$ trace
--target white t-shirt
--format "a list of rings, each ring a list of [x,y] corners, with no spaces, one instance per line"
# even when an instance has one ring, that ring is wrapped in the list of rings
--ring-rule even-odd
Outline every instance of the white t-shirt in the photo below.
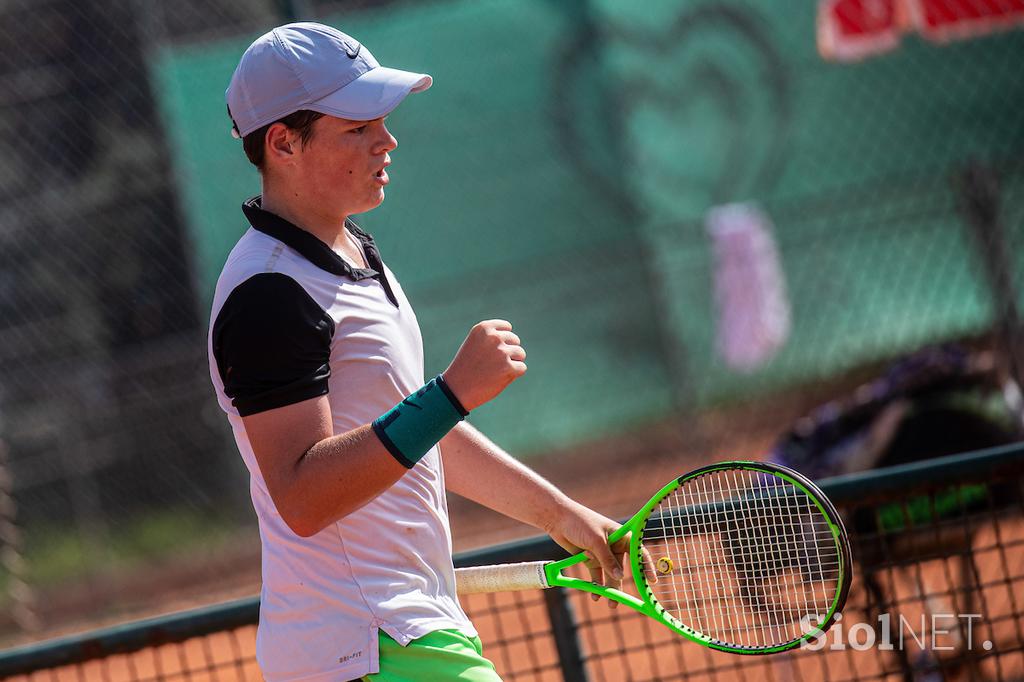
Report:
[[[210,370],[221,408],[227,413],[238,448],[250,473],[250,490],[261,533],[263,582],[256,657],[267,681],[339,682],[378,672],[378,627],[403,645],[432,631],[453,628],[472,636],[477,633],[457,601],[442,466],[437,445],[384,494],[308,539],[297,536],[285,524],[273,504],[247,438],[241,417],[327,394],[336,434],[367,424],[424,385],[422,342],[416,318],[394,275],[383,264],[372,238],[349,222],[348,230],[363,247],[368,269],[355,269],[317,238],[260,207],[259,196],[242,206],[252,226],[232,249],[216,286],[209,339]]]

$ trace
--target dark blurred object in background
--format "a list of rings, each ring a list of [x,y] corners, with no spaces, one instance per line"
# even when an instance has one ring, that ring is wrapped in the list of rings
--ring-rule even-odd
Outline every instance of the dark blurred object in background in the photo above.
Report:
[[[986,448],[1015,442],[1024,436],[1024,414],[1019,386],[998,369],[991,353],[970,351],[958,345],[930,346],[893,363],[882,376],[825,405],[799,420],[774,446],[770,458],[816,479]]]

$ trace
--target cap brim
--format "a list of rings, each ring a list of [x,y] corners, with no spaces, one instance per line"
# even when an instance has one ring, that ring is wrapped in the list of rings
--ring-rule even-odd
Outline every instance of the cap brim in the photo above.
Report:
[[[365,73],[347,85],[312,103],[304,108],[330,115],[353,120],[372,120],[387,115],[411,92],[421,92],[433,85],[431,76],[378,66]]]

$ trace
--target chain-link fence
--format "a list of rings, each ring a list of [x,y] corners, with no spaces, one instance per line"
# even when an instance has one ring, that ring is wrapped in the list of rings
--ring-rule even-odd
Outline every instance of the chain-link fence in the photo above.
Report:
[[[464,602],[503,680],[594,682],[768,679],[858,682],[869,680],[1019,680],[1024,673],[1024,463],[1019,445],[824,481],[823,489],[841,508],[853,543],[854,583],[844,613],[825,637],[804,649],[772,656],[737,656],[705,649],[626,607],[611,609],[581,592],[560,589],[469,596]],[[126,682],[260,679],[254,653],[258,601],[252,599],[101,632],[0,655],[0,676],[22,674],[12,680],[97,680]],[[463,555],[456,563],[472,565],[563,556],[552,541],[539,539]]]
[[[1020,233],[1024,223],[1023,32],[1014,29],[941,45],[910,34],[887,53],[853,63],[825,61],[817,52],[815,2],[783,9],[766,0],[645,2],[641,8],[602,0],[381,2],[220,0],[209,2],[14,0],[0,5],[2,52],[0,207],[0,440],[1,633],[23,637],[85,618],[117,618],[160,595],[240,572],[251,586],[258,561],[245,475],[209,383],[204,344],[212,285],[228,250],[245,226],[238,205],[258,190],[258,179],[230,134],[222,94],[242,49],[258,34],[293,17],[322,19],[356,35],[383,63],[433,74],[436,86],[397,109],[388,122],[399,140],[387,202],[358,221],[373,233],[416,308],[424,332],[428,371],[443,369],[471,324],[484,318],[512,319],[530,353],[530,373],[472,420],[510,449],[542,465],[546,454],[585,450],[609,466],[627,440],[637,452],[663,452],[681,462],[764,454],[781,436],[828,422],[811,408],[827,400],[849,412],[858,384],[903,399],[905,384],[877,382],[884,364],[937,342],[964,342],[964,367],[988,379],[944,402],[1020,417],[1011,379],[1019,378]],[[1009,428],[955,444],[960,451],[1020,436]],[[563,470],[557,484],[581,489],[580,472]],[[876,394],[882,425],[896,419]]]

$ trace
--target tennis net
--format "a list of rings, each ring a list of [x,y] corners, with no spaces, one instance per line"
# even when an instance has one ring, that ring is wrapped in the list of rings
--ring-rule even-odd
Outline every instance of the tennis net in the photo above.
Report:
[[[851,535],[855,560],[854,587],[842,619],[817,648],[769,657],[738,657],[711,651],[687,642],[633,611],[592,602],[588,595],[557,590],[468,596],[463,602],[485,641],[486,652],[506,680],[622,681],[771,679],[848,681],[902,679],[1023,679],[1024,667],[1024,446],[1016,445],[825,480],[820,485],[842,511]],[[255,660],[255,628],[259,602],[253,598],[115,627],[0,653],[0,677],[17,680],[143,682],[228,681],[261,679]],[[548,539],[533,539],[457,556],[459,566],[561,557],[562,551]]]

